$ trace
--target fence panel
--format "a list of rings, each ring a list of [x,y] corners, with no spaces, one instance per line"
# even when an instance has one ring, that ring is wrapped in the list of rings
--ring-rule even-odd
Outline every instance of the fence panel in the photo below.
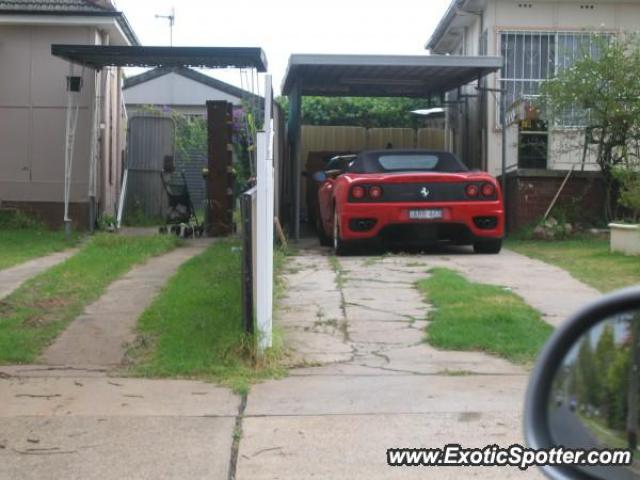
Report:
[[[240,196],[241,226],[242,224],[242,291],[243,313],[243,327],[245,332],[252,335],[254,331],[255,307],[255,259],[256,233],[255,224],[256,216],[255,212],[256,202],[256,188],[254,187]]]
[[[402,148],[409,149],[415,148],[415,130],[410,128],[372,128],[367,130],[367,149],[384,149],[388,147],[398,149]]]
[[[436,128],[423,128],[417,130],[417,147],[426,149],[445,150],[444,139],[444,129]]]
[[[171,118],[159,116],[147,115],[132,117],[129,122],[129,135],[127,155],[128,183],[127,187],[125,217],[135,214],[141,214],[148,217],[163,217],[167,206],[167,199],[163,188],[160,174],[163,169],[165,156],[174,156],[175,134],[175,124]]]
[[[184,173],[194,207],[198,213],[204,210],[205,200],[205,181],[202,174],[202,169],[206,167],[208,162],[206,150],[199,151],[195,150],[183,152],[179,151],[176,154],[176,169]]]

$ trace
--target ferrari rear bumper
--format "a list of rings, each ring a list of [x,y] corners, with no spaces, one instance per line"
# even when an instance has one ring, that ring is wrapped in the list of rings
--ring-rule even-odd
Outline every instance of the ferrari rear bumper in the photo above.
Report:
[[[504,211],[500,201],[478,202],[420,203],[385,203],[367,204],[345,203],[339,214],[341,238],[346,241],[379,239],[389,243],[412,243],[425,244],[446,241],[461,244],[470,244],[477,241],[504,238]],[[435,219],[412,219],[410,212],[430,210]]]

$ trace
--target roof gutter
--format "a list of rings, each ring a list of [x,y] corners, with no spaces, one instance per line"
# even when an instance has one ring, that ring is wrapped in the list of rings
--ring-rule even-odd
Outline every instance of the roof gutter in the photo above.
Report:
[[[425,45],[425,49],[433,50],[437,45],[446,33],[450,25],[459,12],[459,10],[463,8],[467,0],[453,0],[431,36]]]
[[[117,15],[116,20],[123,32],[126,37],[129,41],[132,46],[137,46],[141,45],[140,41],[123,12],[118,12],[118,17]]]
[[[114,19],[117,25],[121,30],[124,37],[129,41],[131,45],[138,46],[140,42],[123,12],[115,11],[52,11],[18,10],[0,9],[0,16],[33,17],[35,16],[54,17],[58,18],[63,17],[71,17],[75,18],[82,17],[87,17],[110,18]]]

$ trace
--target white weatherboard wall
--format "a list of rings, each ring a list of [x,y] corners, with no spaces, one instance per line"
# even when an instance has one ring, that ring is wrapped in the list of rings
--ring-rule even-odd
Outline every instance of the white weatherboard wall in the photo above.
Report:
[[[272,346],[273,288],[273,253],[274,231],[274,180],[271,118],[272,106],[272,95],[271,76],[266,74],[265,85],[265,118],[264,129],[257,134],[257,244],[256,260],[257,264],[257,301],[256,310],[259,351],[263,352]]]
[[[51,15],[42,16],[0,15],[0,201],[61,205],[64,199],[64,180],[66,111],[67,98],[66,77],[69,73],[69,63],[51,54],[51,45],[55,43],[99,45],[103,43],[122,45],[126,40],[113,32],[110,36],[105,32],[115,28],[114,20],[75,16]],[[75,66],[73,75],[82,75],[83,85],[79,97],[78,124],[76,133],[73,170],[71,176],[70,202],[83,203],[88,201],[91,146],[92,103],[97,92],[100,100],[99,107],[105,128],[99,131],[101,149],[97,150],[96,192],[102,212],[113,213],[120,175],[120,160],[125,138],[120,126],[124,109],[117,102],[120,84],[120,69],[106,68],[96,75],[94,70]],[[76,219],[85,225],[86,219]]]

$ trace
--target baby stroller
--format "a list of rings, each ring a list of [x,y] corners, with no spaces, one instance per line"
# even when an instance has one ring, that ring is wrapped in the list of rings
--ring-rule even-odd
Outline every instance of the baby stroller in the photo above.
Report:
[[[164,167],[161,173],[162,183],[168,197],[168,209],[166,219],[166,225],[160,228],[160,233],[171,233],[183,238],[192,237],[201,237],[205,228],[199,222],[190,196],[187,182],[184,173],[175,171],[175,165],[172,156],[166,156],[164,162]]]

